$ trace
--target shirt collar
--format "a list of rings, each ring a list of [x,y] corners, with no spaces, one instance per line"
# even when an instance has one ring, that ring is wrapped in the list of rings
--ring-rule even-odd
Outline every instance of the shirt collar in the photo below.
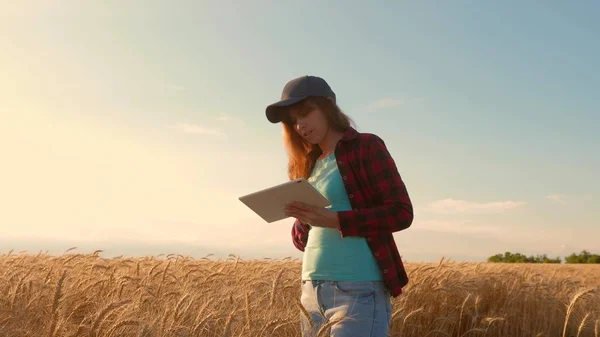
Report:
[[[351,140],[357,137],[358,135],[358,131],[354,128],[351,125],[343,134],[341,140],[346,141]]]

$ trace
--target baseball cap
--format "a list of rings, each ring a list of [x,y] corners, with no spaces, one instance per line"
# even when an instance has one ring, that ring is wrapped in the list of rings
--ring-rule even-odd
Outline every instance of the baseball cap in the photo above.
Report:
[[[283,121],[283,113],[287,107],[311,96],[331,97],[335,104],[336,100],[335,93],[324,79],[317,76],[306,75],[290,80],[284,87],[281,96],[281,100],[267,106],[266,111],[267,119],[272,123],[277,123]]]

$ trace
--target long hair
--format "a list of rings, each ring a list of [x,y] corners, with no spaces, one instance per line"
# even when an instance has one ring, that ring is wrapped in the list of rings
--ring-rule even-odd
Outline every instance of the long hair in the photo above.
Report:
[[[288,156],[288,175],[290,179],[305,178],[309,177],[318,157],[323,153],[317,144],[312,144],[305,140],[295,131],[294,126],[288,119],[284,118],[283,123],[283,133],[284,143]],[[291,106],[300,106],[301,109],[305,109],[315,104],[325,115],[329,125],[329,127],[339,132],[344,132],[354,123],[334,102],[324,97],[309,97]]]

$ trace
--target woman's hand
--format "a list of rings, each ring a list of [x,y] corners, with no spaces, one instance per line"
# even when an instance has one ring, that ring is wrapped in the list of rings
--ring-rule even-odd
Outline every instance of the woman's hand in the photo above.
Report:
[[[303,223],[313,226],[335,229],[338,229],[339,223],[337,212],[331,210],[326,208],[317,207],[300,202],[293,202],[286,204],[284,209],[286,216],[295,217]]]

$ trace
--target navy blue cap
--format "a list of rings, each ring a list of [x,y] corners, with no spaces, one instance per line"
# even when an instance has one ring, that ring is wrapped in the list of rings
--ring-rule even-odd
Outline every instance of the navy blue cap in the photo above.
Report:
[[[308,97],[313,96],[329,97],[332,98],[334,103],[336,102],[336,97],[334,92],[325,80],[316,76],[305,75],[304,76],[293,79],[286,84],[281,95],[281,100],[266,107],[266,115],[268,120],[272,123],[277,123],[282,121],[284,116],[282,112],[286,109],[282,109],[298,102]]]

